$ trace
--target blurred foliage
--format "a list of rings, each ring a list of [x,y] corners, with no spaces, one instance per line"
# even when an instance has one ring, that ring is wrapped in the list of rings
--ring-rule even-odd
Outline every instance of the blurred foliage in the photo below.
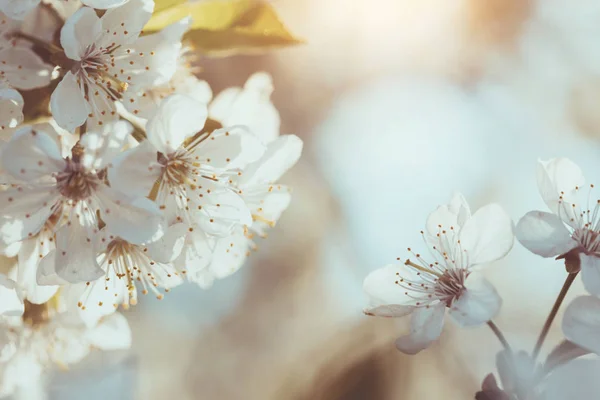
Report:
[[[156,0],[156,6],[154,15],[144,29],[145,32],[157,31],[187,16],[191,16],[192,20],[190,31],[186,34],[185,38],[192,42],[198,51],[211,56],[220,56],[243,53],[253,53],[265,51],[274,48],[299,44],[304,42],[292,35],[279,18],[274,8],[268,3],[264,1],[242,0],[213,0],[198,2],[188,2],[184,0]]]

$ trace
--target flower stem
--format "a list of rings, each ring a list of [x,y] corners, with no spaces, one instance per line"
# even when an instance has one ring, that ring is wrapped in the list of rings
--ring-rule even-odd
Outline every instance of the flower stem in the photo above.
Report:
[[[512,349],[502,332],[496,324],[491,320],[487,322],[487,323],[490,328],[499,340],[500,342],[507,351],[512,354]]]
[[[532,360],[535,361],[539,354],[542,346],[548,334],[552,324],[568,291],[569,290],[577,275],[577,273],[570,273],[567,277],[563,286],[555,302],[551,311],[547,318],[545,323],[539,336],[532,354]]]

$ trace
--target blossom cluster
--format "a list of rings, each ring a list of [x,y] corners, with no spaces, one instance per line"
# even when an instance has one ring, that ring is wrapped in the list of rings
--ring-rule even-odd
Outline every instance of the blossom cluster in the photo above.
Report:
[[[7,395],[39,378],[48,367],[79,362],[92,348],[121,349],[129,347],[132,338],[125,318],[116,311],[137,303],[139,294],[153,293],[160,300],[164,293],[188,280],[204,288],[238,270],[255,247],[255,237],[264,237],[290,203],[290,189],[277,181],[296,162],[302,150],[302,141],[294,135],[279,135],[280,118],[269,98],[273,89],[271,77],[265,73],[253,74],[243,87],[228,88],[213,98],[209,84],[195,77],[190,49],[182,39],[191,22],[187,17],[153,34],[142,32],[154,9],[154,0],[0,0],[0,224],[0,251],[15,264],[5,275],[0,275],[0,396]],[[50,27],[38,27],[39,14],[50,10],[56,22]],[[33,90],[48,91],[49,102],[37,104]],[[27,109],[41,110],[34,120],[27,118]]]
[[[542,400],[563,398],[558,393],[566,393],[563,386],[570,385],[569,393],[578,393],[578,398],[591,398],[588,384],[573,378],[575,370],[599,368],[600,342],[600,199],[593,196],[594,184],[586,184],[582,171],[576,164],[564,158],[538,162],[537,179],[539,191],[549,211],[530,211],[514,225],[509,215],[497,204],[486,205],[472,214],[462,194],[455,194],[447,205],[440,206],[430,214],[421,233],[425,246],[423,254],[409,248],[409,258],[374,271],[365,278],[364,288],[369,298],[369,305],[364,311],[367,315],[385,317],[400,317],[411,315],[410,332],[396,341],[396,347],[404,353],[415,354],[428,347],[441,336],[446,313],[459,327],[489,325],[505,347],[496,360],[502,384],[502,389],[491,373],[485,380],[476,399],[527,399]],[[492,283],[482,276],[481,268],[506,256],[513,245],[514,237],[528,250],[540,256],[564,261],[568,277],[531,354],[514,351],[497,325],[492,321],[500,312],[502,300]],[[565,340],[550,353],[543,365],[536,361],[549,329],[570,286],[581,271],[582,284],[590,295],[577,297],[566,308],[562,322]]]

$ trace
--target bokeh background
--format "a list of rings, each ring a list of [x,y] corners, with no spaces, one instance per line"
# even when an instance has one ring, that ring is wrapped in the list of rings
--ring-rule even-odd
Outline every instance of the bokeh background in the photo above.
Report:
[[[268,71],[273,77],[275,89],[272,98],[282,117],[282,133],[295,133],[305,141],[305,152],[299,164],[282,179],[294,188],[293,204],[243,269],[204,292],[193,286],[180,287],[160,301],[149,298],[127,313],[135,336],[133,354],[124,364],[135,372],[119,376],[134,387],[137,399],[308,400],[471,399],[484,376],[493,370],[498,344],[486,327],[460,331],[448,323],[440,342],[413,358],[396,352],[393,340],[408,328],[408,321],[377,320],[363,315],[362,281],[369,271],[406,256],[406,247],[419,245],[420,231],[428,213],[456,190],[463,192],[474,208],[493,201],[502,204],[516,220],[529,210],[543,208],[535,182],[536,160],[566,155],[581,165],[591,183],[600,178],[600,1],[587,0],[277,0],[272,3],[292,32],[306,40],[306,44],[262,55],[200,60],[201,76],[211,84],[215,93],[229,86],[241,86],[254,71]],[[530,350],[566,274],[560,263],[530,255],[517,243],[509,257],[486,270],[505,301],[497,321],[515,347]],[[560,340],[559,324],[555,325],[545,351]],[[579,283],[568,298],[582,291]]]

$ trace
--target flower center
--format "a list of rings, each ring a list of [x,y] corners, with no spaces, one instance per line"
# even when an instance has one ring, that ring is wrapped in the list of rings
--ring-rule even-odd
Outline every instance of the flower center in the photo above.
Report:
[[[191,160],[187,158],[184,152],[177,152],[169,156],[159,155],[159,162],[163,167],[161,179],[166,185],[173,187],[186,184],[190,185],[194,185],[193,182],[194,178],[191,176],[194,174],[195,168]]]
[[[65,197],[74,201],[79,201],[89,198],[97,188],[100,183],[100,180],[96,174],[88,172],[81,164],[67,159],[67,167],[56,176],[57,184],[60,193]]]
[[[86,50],[80,61],[76,62],[70,71],[78,77],[78,83],[87,85],[86,96],[99,95],[99,91],[89,92],[89,86],[93,84],[102,89],[110,99],[117,100],[122,98],[122,93],[127,90],[128,84],[118,79],[116,75],[111,75],[110,67],[115,67],[115,58],[112,53],[119,46],[112,46],[108,48],[97,48],[95,44],[91,44]]]
[[[457,269],[447,269],[438,279],[435,285],[434,290],[435,295],[449,307],[451,306],[452,302],[460,297],[465,289],[464,282],[469,274],[468,270],[463,268]]]
[[[596,231],[591,230],[587,228],[581,228],[574,231],[571,237],[578,242],[584,249],[587,254],[593,253],[600,252],[600,233]]]

